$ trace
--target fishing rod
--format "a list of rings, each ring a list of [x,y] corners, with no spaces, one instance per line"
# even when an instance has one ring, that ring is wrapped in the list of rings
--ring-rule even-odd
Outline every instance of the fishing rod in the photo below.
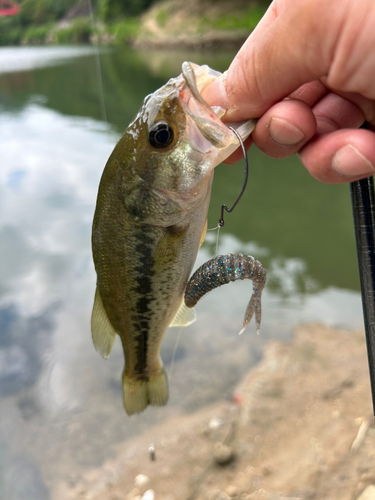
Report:
[[[375,216],[374,183],[372,176],[361,180],[350,182],[350,188],[354,226],[360,282],[367,350],[373,409],[373,414],[375,417]],[[361,128],[368,128],[365,122]]]

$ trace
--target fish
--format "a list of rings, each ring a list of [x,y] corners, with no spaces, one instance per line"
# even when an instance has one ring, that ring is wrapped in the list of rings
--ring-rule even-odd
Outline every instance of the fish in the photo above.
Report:
[[[242,328],[239,333],[241,335],[255,314],[257,334],[259,334],[261,319],[261,297],[266,281],[266,271],[261,263],[253,257],[241,254],[229,254],[225,255],[219,255],[209,260],[199,267],[190,278],[185,290],[185,305],[189,308],[193,308],[202,297],[212,290],[230,282],[238,280],[249,279],[253,280],[253,292],[245,312]]]
[[[243,140],[251,134],[255,124],[254,120],[233,124],[224,124],[220,119],[225,111],[220,108],[211,108],[201,96],[202,89],[221,75],[207,66],[183,62],[182,73],[145,98],[137,115],[125,131],[108,159],[100,181],[92,229],[92,250],[97,279],[91,322],[92,339],[96,350],[107,360],[117,334],[120,338],[125,356],[125,366],[122,377],[123,401],[126,414],[131,415],[142,412],[148,405],[161,406],[168,402],[168,380],[160,355],[161,340],[168,326],[186,326],[195,320],[195,312],[184,304],[184,292],[207,227],[207,212],[210,199],[214,168],[236,150],[239,144],[231,126],[238,132]]]

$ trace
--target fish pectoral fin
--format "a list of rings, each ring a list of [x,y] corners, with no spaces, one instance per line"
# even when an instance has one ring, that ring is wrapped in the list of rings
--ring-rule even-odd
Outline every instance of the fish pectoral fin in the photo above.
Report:
[[[173,320],[169,326],[172,327],[176,327],[187,326],[194,322],[196,319],[196,313],[194,309],[195,308],[188,308],[185,304],[183,300],[182,303],[175,316]]]
[[[100,353],[103,358],[107,359],[111,351],[115,339],[116,333],[109,320],[103,305],[102,300],[97,287],[96,289],[94,303],[91,320],[92,339],[96,350]]]

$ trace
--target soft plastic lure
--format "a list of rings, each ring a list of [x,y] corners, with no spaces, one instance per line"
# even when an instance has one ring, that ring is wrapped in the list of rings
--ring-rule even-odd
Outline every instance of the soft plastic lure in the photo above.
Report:
[[[261,296],[266,280],[266,272],[261,263],[253,257],[240,254],[228,254],[214,257],[199,267],[189,280],[185,292],[185,303],[187,307],[192,308],[206,294],[212,290],[232,281],[247,279],[253,280],[253,293],[246,309],[242,328],[239,333],[241,334],[250,322],[253,315],[255,313],[257,332],[259,334],[261,318]]]

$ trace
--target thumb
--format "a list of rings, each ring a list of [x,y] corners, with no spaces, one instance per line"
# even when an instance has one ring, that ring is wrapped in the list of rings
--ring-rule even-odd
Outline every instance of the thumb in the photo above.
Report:
[[[274,104],[287,96],[303,84],[325,76],[328,72],[337,33],[343,13],[323,0],[304,0],[296,2],[276,0],[274,10],[281,4],[285,4],[283,10],[279,11],[271,24],[257,36],[250,36],[241,49],[224,75],[205,88],[202,94],[210,105],[218,105],[227,110],[225,117],[225,121],[236,121],[259,117]]]

